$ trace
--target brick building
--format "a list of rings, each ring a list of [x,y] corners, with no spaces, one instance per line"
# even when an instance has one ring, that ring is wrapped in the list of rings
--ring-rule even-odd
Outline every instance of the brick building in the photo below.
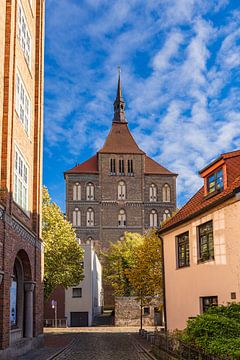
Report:
[[[15,355],[23,352],[35,345],[41,340],[42,328],[42,300],[43,296],[42,279],[42,246],[40,238],[41,189],[42,167],[42,129],[43,107],[43,50],[44,28],[44,0],[2,0],[0,4],[0,359],[10,359]]]
[[[76,230],[77,236],[82,241],[93,241],[96,246],[106,250],[110,241],[114,242],[122,238],[125,231],[143,233],[146,228],[159,226],[160,222],[170,216],[176,207],[176,175],[159,164],[146,155],[137,145],[129,129],[125,114],[125,103],[122,95],[121,84],[119,75],[117,94],[114,104],[114,116],[111,129],[103,147],[93,157],[65,172],[66,188],[66,211],[68,219],[72,222]]]

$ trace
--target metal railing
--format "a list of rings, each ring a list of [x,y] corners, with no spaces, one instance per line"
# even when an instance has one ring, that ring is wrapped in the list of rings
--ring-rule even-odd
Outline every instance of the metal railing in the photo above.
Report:
[[[150,341],[153,346],[154,351],[155,355],[160,355],[160,351],[163,351],[167,353],[177,359],[184,360],[230,360],[233,358],[226,356],[227,357],[211,356],[207,355],[194,348],[189,346],[176,337],[174,336],[168,335],[164,333],[154,332],[147,332],[145,329],[139,332],[142,335],[149,341]]]
[[[45,319],[44,322],[44,327],[51,327],[66,328],[67,326],[67,319]]]

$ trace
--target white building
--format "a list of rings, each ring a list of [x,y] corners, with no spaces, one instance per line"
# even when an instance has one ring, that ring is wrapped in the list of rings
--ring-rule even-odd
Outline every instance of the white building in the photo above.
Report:
[[[84,260],[83,264],[84,270],[84,280],[77,286],[68,288],[65,292],[65,315],[67,319],[67,326],[76,327],[87,326],[91,326],[95,316],[101,313],[102,307],[103,306],[102,301],[103,296],[102,283],[102,267],[98,258],[95,252],[91,243],[87,244],[83,244],[81,245],[84,250]]]

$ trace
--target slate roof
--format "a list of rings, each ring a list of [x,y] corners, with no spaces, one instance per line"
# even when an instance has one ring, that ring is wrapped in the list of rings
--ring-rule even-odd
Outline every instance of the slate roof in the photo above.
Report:
[[[229,198],[234,196],[238,192],[240,192],[240,150],[223,154],[217,159],[199,172],[201,173],[213,165],[218,161],[223,160],[226,165],[227,173],[227,184],[226,188],[222,191],[214,195],[209,197],[204,195],[204,187],[201,187],[199,191],[177,212],[178,213],[166,222],[162,227],[159,232],[161,234],[166,232],[177,226],[182,224],[188,221],[196,216],[225,201]]]

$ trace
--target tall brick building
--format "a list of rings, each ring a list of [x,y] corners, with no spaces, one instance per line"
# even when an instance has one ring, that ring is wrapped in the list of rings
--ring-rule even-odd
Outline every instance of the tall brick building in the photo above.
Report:
[[[40,341],[42,332],[43,293],[42,280],[42,248],[40,228],[42,164],[42,130],[43,108],[43,74],[44,0],[1,0],[0,5],[0,359],[10,359],[15,355],[25,351]]]
[[[146,155],[137,145],[129,129],[125,114],[125,104],[122,93],[119,75],[117,94],[114,104],[114,116],[111,129],[103,147],[93,157],[65,172],[66,188],[66,211],[68,219],[73,223],[78,237],[82,242],[89,241],[94,241],[95,245],[104,249],[108,247],[110,241],[114,242],[122,238],[125,231],[144,233],[145,229],[155,226],[172,214],[176,207],[176,175],[165,168]]]

